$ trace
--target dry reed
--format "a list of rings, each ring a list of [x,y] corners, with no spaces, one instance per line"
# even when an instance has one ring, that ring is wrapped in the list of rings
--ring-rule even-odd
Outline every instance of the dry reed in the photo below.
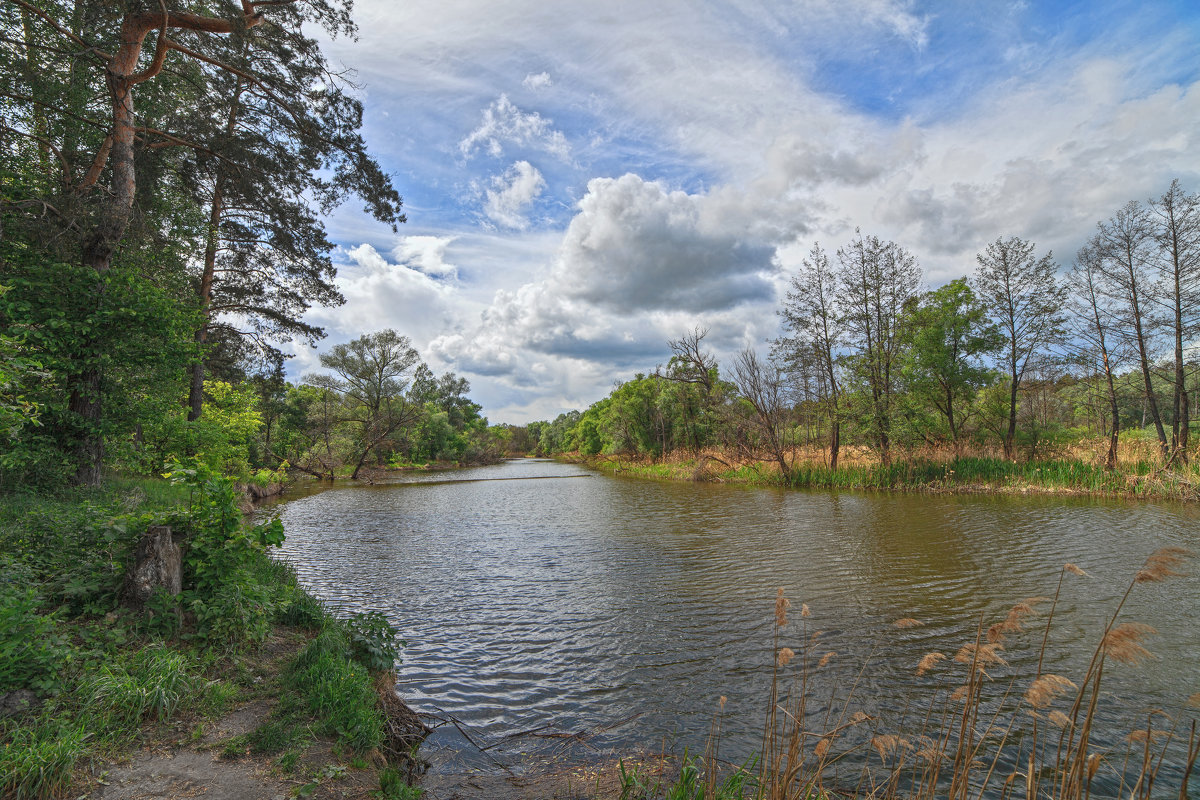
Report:
[[[1151,656],[1142,643],[1155,632],[1151,625],[1119,620],[1124,604],[1137,584],[1174,577],[1188,553],[1175,547],[1155,551],[1131,581],[1104,628],[1083,676],[1077,679],[1042,671],[1065,575],[1088,575],[1075,564],[1064,564],[1054,596],[1028,598],[1014,605],[1000,622],[986,628],[981,621],[974,641],[962,645],[951,659],[941,652],[929,652],[920,661],[915,674],[923,676],[945,662],[948,680],[966,680],[953,691],[943,685],[945,704],[916,702],[920,718],[910,719],[905,708],[895,731],[881,729],[881,719],[852,708],[863,671],[846,694],[828,699],[819,715],[811,710],[809,681],[812,670],[828,666],[835,652],[811,653],[812,635],[801,629],[796,650],[781,645],[791,604],[780,589],[775,600],[774,665],[756,781],[729,795],[716,793],[718,727],[715,720],[706,754],[704,800],[740,800],[748,787],[756,800],[811,800],[841,796],[895,800],[978,800],[985,797],[1068,800],[1110,796],[1140,800],[1167,796],[1162,778],[1164,764],[1180,786],[1170,794],[1187,799],[1188,779],[1200,757],[1200,736],[1195,719],[1188,724],[1159,710],[1121,740],[1127,749],[1123,756],[1112,742],[1099,744],[1096,734],[1106,661],[1138,665]],[[1049,603],[1035,670],[1024,691],[1015,690],[1016,674],[997,682],[987,671],[1008,668],[1003,645],[993,637],[1022,633],[1039,605]],[[1200,708],[1200,692],[1186,699],[1186,705]],[[906,617],[893,623],[897,628],[914,627]],[[850,775],[857,773],[857,785],[846,784],[850,763]],[[802,604],[801,620],[807,621],[812,612]]]

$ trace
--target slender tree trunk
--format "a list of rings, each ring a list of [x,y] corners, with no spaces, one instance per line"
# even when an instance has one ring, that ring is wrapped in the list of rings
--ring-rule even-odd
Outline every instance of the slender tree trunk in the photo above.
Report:
[[[1017,406],[1019,378],[1015,360],[1011,364],[1010,379],[1010,405],[1008,423],[1003,445],[1005,459],[1010,460],[1014,459],[1014,445],[1017,422]]]
[[[1160,450],[1165,462],[1170,460],[1170,449],[1153,388],[1149,357],[1146,345],[1144,332],[1135,295],[1134,306],[1135,335],[1138,348],[1140,365],[1144,383],[1146,403],[1160,444]]]
[[[1106,459],[1106,468],[1112,470],[1116,468],[1120,423],[1119,410],[1114,381],[1107,354],[1105,354],[1104,358],[1111,416],[1111,431],[1109,447]]]
[[[191,369],[191,377],[188,403],[189,407],[188,420],[193,421],[201,418],[203,407],[203,384],[205,372],[204,357],[204,348],[207,342],[210,319],[209,309],[215,272],[215,262],[219,239],[218,229],[223,211],[222,180],[218,174],[210,208],[209,228],[201,278],[198,293],[203,318],[202,323],[195,333],[195,338],[199,351]]]

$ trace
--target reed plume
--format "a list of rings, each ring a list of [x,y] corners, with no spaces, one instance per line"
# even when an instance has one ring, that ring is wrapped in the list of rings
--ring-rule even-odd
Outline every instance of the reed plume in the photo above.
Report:
[[[1140,643],[1145,636],[1155,634],[1156,630],[1152,627],[1143,623],[1127,622],[1112,628],[1103,638],[1102,646],[1106,655],[1120,662],[1135,665],[1154,656]]]
[[[1045,708],[1058,696],[1070,689],[1078,688],[1076,684],[1069,679],[1059,675],[1047,673],[1037,678],[1024,693],[1024,700],[1034,707],[1040,709]]]
[[[1135,579],[1136,583],[1156,582],[1171,577],[1183,576],[1184,574],[1173,569],[1182,564],[1185,558],[1191,555],[1190,551],[1180,547],[1169,546],[1158,549],[1148,557],[1143,567],[1137,574]]]
[[[913,618],[902,618],[895,621],[893,625],[897,628],[903,629],[922,626],[926,624],[921,621]]]
[[[931,652],[922,657],[916,673],[919,676],[923,675],[947,657],[944,653],[938,652]]]

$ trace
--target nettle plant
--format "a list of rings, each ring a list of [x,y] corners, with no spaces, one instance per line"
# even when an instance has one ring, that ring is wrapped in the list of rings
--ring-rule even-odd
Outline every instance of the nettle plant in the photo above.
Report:
[[[184,560],[184,591],[180,600],[196,617],[197,635],[210,644],[237,647],[245,643],[261,642],[269,632],[271,611],[276,601],[274,587],[258,578],[263,557],[269,548],[281,546],[285,537],[282,523],[277,519],[258,525],[246,526],[239,503],[242,496],[231,479],[213,474],[201,463],[194,466],[173,465],[166,477],[191,487],[193,494],[189,514],[181,523],[189,532]]]

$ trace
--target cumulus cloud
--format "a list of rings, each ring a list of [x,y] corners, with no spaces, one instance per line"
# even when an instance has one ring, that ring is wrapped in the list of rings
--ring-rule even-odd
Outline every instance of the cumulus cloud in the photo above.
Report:
[[[553,81],[548,72],[544,71],[536,74],[527,74],[522,83],[523,86],[532,90],[538,90],[547,88],[553,85]]]
[[[343,341],[368,332],[390,327],[410,336],[418,347],[432,335],[444,328],[454,296],[453,286],[406,264],[390,262],[371,245],[366,243],[343,251],[349,262],[340,266],[337,285],[347,300],[343,309],[318,309],[308,315],[314,322],[328,327],[331,341]],[[400,244],[400,249],[422,245],[428,250],[438,250],[427,242]],[[419,239],[436,237],[408,237]]]
[[[673,190],[629,173],[617,179],[592,179],[544,279],[497,292],[476,325],[435,338],[430,345],[431,353],[462,370],[505,380],[511,385],[568,391],[569,375],[602,374],[601,386],[631,371],[646,371],[665,358],[666,342],[700,323],[720,329],[712,339],[742,346],[766,336],[774,323],[771,313],[745,315],[746,306],[773,304],[778,269],[771,244],[723,223],[721,203],[706,195]]]
[[[403,236],[392,251],[393,258],[400,264],[434,278],[456,279],[458,274],[457,266],[446,261],[446,248],[457,239],[453,236],[418,236]],[[360,266],[365,260],[376,264],[377,253],[372,257],[369,252],[361,251],[363,246],[349,252]]]
[[[727,226],[721,216],[708,210],[705,196],[667,190],[662,184],[629,173],[617,179],[593,178],[566,233],[555,270],[555,282],[565,295],[611,311],[682,309],[694,312],[725,308],[771,296],[771,287],[763,275],[773,270],[771,243],[751,239],[735,226]]]
[[[486,197],[483,209],[488,219],[500,226],[516,230],[526,230],[529,226],[529,221],[525,215],[526,209],[541,195],[547,184],[541,173],[527,161],[515,162],[503,175],[493,176],[490,187],[486,191]]]
[[[512,103],[505,93],[483,110],[481,123],[459,142],[459,149],[463,156],[468,158],[481,148],[493,157],[500,157],[503,153],[505,144],[541,149],[565,161],[570,158],[570,148],[563,133],[553,127],[552,120],[543,117],[537,112],[525,112]]]

